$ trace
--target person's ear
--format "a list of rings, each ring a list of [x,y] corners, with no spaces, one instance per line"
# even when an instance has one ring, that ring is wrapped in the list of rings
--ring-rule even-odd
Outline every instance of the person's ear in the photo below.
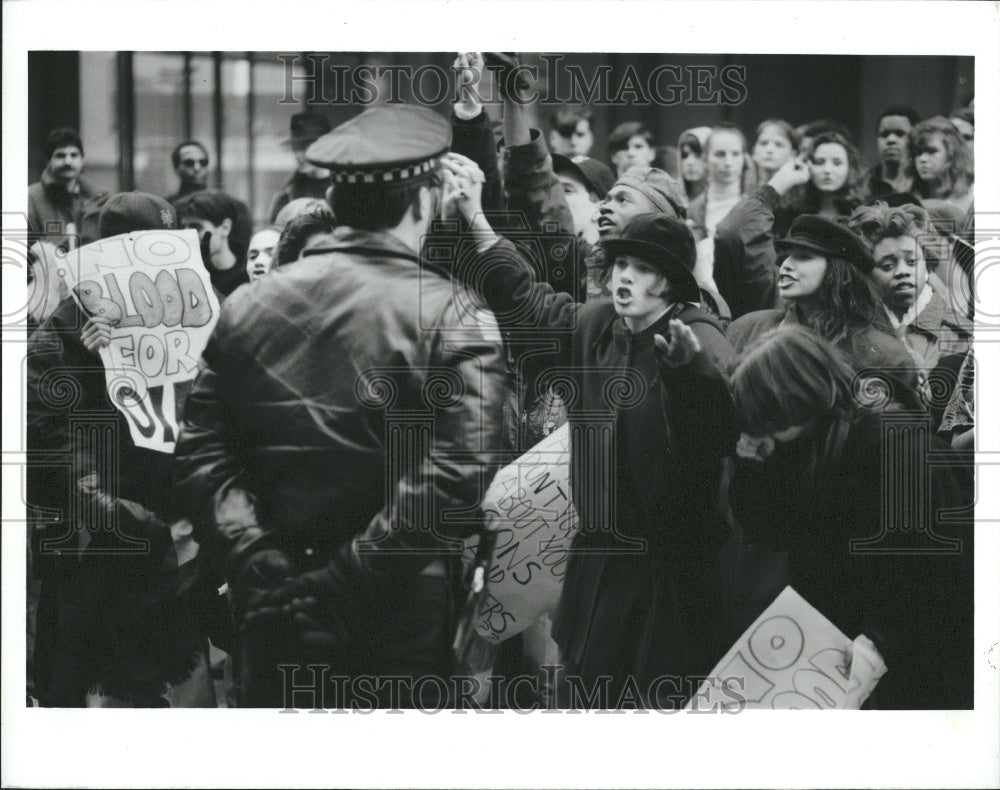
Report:
[[[226,218],[216,227],[221,236],[228,237],[231,231],[233,226],[233,222],[231,218]]]

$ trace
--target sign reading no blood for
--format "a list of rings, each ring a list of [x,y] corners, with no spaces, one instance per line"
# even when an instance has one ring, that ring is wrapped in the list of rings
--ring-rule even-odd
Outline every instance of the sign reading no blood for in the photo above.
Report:
[[[135,445],[164,452],[172,452],[177,438],[184,400],[196,374],[199,359],[219,315],[219,303],[211,287],[210,277],[201,259],[197,233],[193,230],[145,231],[113,236],[80,248],[67,257],[61,273],[85,314],[106,317],[112,324],[110,344],[99,351],[105,369],[109,396],[117,408],[126,416]]]

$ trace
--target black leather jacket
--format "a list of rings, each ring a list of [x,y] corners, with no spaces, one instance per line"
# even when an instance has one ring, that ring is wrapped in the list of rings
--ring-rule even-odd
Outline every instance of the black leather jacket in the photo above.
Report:
[[[183,431],[176,448],[177,485],[201,539],[213,540],[231,580],[247,556],[265,548],[279,548],[304,572],[345,554],[370,576],[396,580],[417,572],[479,526],[478,504],[494,470],[500,439],[504,365],[499,335],[493,315],[452,282],[419,266],[413,252],[391,235],[340,228],[329,246],[231,294],[203,355],[204,366],[188,398]],[[370,550],[358,551],[354,538],[365,539]]]

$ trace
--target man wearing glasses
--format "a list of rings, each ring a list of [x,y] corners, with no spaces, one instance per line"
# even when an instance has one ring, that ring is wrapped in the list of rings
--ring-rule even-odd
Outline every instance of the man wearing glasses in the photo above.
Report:
[[[192,139],[181,143],[174,149],[171,155],[173,167],[180,181],[180,186],[176,193],[166,198],[172,204],[186,195],[207,189],[209,158],[208,152],[202,144]]]

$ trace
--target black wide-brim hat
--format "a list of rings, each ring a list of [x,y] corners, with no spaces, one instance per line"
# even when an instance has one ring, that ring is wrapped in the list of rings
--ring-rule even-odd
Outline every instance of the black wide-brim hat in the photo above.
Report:
[[[601,240],[600,244],[610,264],[620,255],[632,255],[646,262],[664,274],[669,282],[671,298],[678,302],[701,302],[701,291],[693,273],[696,257],[695,241],[691,230],[684,222],[661,213],[649,213],[635,216],[624,229],[621,236]]]
[[[798,249],[810,250],[826,257],[834,257],[842,259],[856,266],[867,274],[874,268],[874,261],[864,241],[857,235],[845,227],[818,215],[801,215],[794,220],[786,237],[775,242],[775,248],[780,251],[787,251]]]
[[[283,140],[281,144],[294,148],[307,146],[324,135],[330,132],[332,128],[330,121],[325,116],[313,111],[307,111],[293,115],[290,122],[291,136]]]

